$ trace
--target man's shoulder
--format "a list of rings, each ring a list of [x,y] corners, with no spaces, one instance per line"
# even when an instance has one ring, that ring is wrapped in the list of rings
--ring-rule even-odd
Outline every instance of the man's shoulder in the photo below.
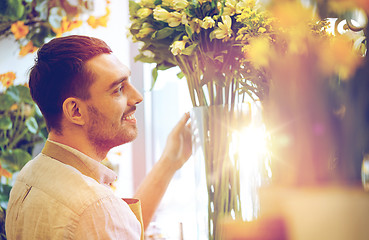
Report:
[[[113,196],[113,192],[106,187],[100,184],[95,180],[82,174],[76,169],[59,161],[42,154],[41,154],[26,164],[17,177],[15,184],[12,191],[16,192],[18,187],[19,186],[26,185],[30,187],[35,191],[43,192],[44,197],[57,202],[77,213],[81,213],[84,207],[94,203],[100,199]],[[31,201],[39,201],[35,199]]]

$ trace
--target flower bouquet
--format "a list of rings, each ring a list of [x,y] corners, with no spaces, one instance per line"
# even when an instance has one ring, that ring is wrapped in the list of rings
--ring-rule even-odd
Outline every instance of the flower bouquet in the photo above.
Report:
[[[193,139],[195,156],[200,157],[206,173],[206,183],[208,218],[207,222],[209,239],[219,239],[221,235],[221,222],[226,218],[242,220],[246,216],[242,216],[241,185],[242,176],[240,167],[246,159],[238,153],[242,145],[242,129],[246,128],[251,122],[251,110],[250,105],[244,103],[251,100],[262,100],[268,93],[268,79],[267,74],[263,69],[258,67],[260,63],[258,59],[250,55],[245,46],[261,37],[273,42],[273,20],[255,1],[247,0],[208,1],[204,0],[189,1],[183,0],[142,0],[140,1],[130,1],[130,14],[131,22],[130,31],[133,41],[143,43],[135,60],[150,63],[156,63],[153,73],[154,85],[159,70],[163,70],[177,66],[182,70],[177,76],[186,78],[189,92],[193,106],[191,116],[194,135]],[[256,202],[254,198],[252,205]]]

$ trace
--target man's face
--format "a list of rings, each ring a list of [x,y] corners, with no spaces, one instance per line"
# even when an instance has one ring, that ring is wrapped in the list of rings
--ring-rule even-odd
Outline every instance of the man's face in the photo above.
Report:
[[[101,54],[87,61],[86,66],[92,72],[95,77],[95,82],[91,85],[89,90],[91,97],[86,102],[88,106],[88,118],[86,121],[86,128],[88,137],[91,143],[95,146],[98,151],[102,152],[107,151],[114,147],[131,141],[135,139],[137,135],[137,131],[136,120],[134,116],[136,105],[143,100],[142,96],[129,81],[130,72],[128,68],[123,64],[112,54]]]

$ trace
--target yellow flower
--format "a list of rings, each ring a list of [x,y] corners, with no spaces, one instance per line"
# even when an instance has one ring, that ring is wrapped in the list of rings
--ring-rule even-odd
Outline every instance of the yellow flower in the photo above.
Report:
[[[15,103],[10,107],[10,111],[14,111],[18,109],[18,105]]]
[[[187,18],[187,16],[185,12],[182,12],[182,18],[181,23],[184,25],[189,24],[189,22]]]
[[[4,176],[6,178],[11,178],[12,177],[12,173],[11,173],[5,169],[0,165],[0,176]]]
[[[264,67],[268,65],[270,55],[272,54],[269,42],[267,38],[255,38],[251,40],[249,45],[245,45],[242,50],[246,57],[246,59],[249,59],[254,66],[258,68],[259,67]]]
[[[16,78],[16,74],[13,72],[6,72],[8,73],[0,74],[0,81],[5,88],[7,88],[11,86]]]
[[[141,2],[139,3],[142,7],[153,8],[155,7],[155,1],[157,0],[141,0]]]
[[[226,0],[225,5],[223,11],[223,15],[226,16],[233,16],[236,12],[236,7],[237,1],[235,0]],[[218,9],[220,9],[222,5],[221,2],[218,2]]]
[[[152,14],[153,10],[152,12],[152,9],[148,8],[140,8],[137,12],[137,16],[141,18],[145,18]]]
[[[160,7],[162,6],[157,6],[153,11],[154,20],[155,19],[159,21],[165,21],[171,16],[169,12],[166,10],[162,8]]]
[[[29,27],[25,25],[23,21],[17,21],[11,25],[11,31],[13,34],[16,40],[24,38],[28,33],[29,31]]]
[[[76,28],[80,27],[82,25],[82,21],[78,19],[78,17],[74,20],[72,21],[68,20],[66,16],[63,16],[60,26],[60,28],[54,29],[53,27],[53,30],[56,34],[57,37],[60,37],[63,33],[71,31]]]
[[[175,55],[181,54],[183,49],[185,49],[186,41],[182,41],[184,40],[180,41],[177,41],[173,42],[171,46],[170,47],[172,54]]]
[[[232,19],[229,17],[231,16],[222,16],[222,19],[223,23],[221,22],[218,23],[218,29],[216,29],[211,33],[214,34],[215,38],[219,39],[223,39],[232,36],[233,32],[231,28],[232,24]]]
[[[250,5],[252,6],[256,5],[254,3],[254,1],[247,0],[243,0],[243,1],[238,2],[235,7],[236,11],[237,15],[238,14],[242,13],[243,9],[247,7],[250,7]],[[250,3],[251,2],[253,3]]]
[[[182,20],[182,14],[178,12],[170,12],[170,15],[168,19],[167,20],[168,25],[171,27],[176,27],[181,24]]]
[[[259,27],[258,31],[259,33],[263,33],[267,31],[266,30],[264,27]]]
[[[189,4],[187,0],[172,0],[172,5],[173,9],[179,11],[185,9],[188,5]]]
[[[199,3],[202,4],[206,2],[211,2],[213,0],[198,0]]]
[[[96,28],[100,26],[107,27],[108,18],[110,14],[110,10],[107,6],[106,10],[106,14],[105,15],[98,18],[94,17],[95,16],[90,16],[87,21],[87,22],[91,27],[95,29]]]
[[[31,53],[35,52],[38,48],[34,46],[32,41],[29,41],[26,45],[21,47],[19,54],[20,56],[24,56],[30,53]]]
[[[215,26],[215,21],[210,17],[209,16],[205,17],[200,23],[200,26],[205,29],[212,28]]]

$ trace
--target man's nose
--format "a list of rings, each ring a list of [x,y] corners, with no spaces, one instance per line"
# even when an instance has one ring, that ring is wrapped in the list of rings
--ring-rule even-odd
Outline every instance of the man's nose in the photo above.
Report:
[[[128,100],[127,104],[132,106],[138,104],[143,101],[143,97],[139,91],[132,85],[131,86],[129,90],[128,96]]]

